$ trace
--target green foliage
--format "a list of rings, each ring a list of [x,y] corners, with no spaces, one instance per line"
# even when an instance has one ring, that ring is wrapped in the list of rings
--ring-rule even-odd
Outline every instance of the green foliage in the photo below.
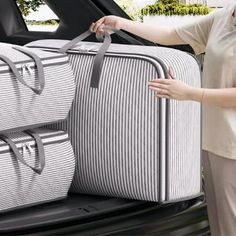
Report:
[[[164,4],[179,4],[179,0],[159,0],[159,2],[162,2]]]
[[[154,4],[150,5],[147,6],[142,9],[141,10],[141,15],[143,16],[148,15],[152,16],[159,15],[165,15],[169,16],[174,15],[178,15],[182,16],[187,15],[204,15],[208,14],[211,10],[210,8],[205,6],[202,4],[183,4],[178,2],[180,1],[176,0],[160,0]]]
[[[17,3],[23,15],[24,16],[25,16],[29,15],[30,11],[37,11],[37,10],[41,5],[45,4],[44,1],[45,0],[16,0]]]
[[[59,24],[59,21],[57,20],[50,20],[42,21],[30,20],[26,20],[27,25],[55,25],[55,26]]]
[[[131,17],[131,19],[135,20],[139,17],[140,13],[140,9],[137,7],[136,0],[115,0],[115,1],[117,4],[118,5]]]

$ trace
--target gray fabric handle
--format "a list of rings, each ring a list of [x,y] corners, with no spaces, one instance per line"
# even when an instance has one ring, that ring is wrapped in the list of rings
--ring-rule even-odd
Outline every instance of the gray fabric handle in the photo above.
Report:
[[[138,41],[127,34],[121,31],[113,29],[113,28],[106,27],[104,37],[102,36],[100,37],[96,35],[98,41],[103,41],[102,45],[98,51],[96,57],[95,56],[92,72],[91,81],[90,86],[93,88],[98,88],[100,78],[104,61],[105,54],[111,44],[111,38],[109,32],[109,31],[115,33],[121,37],[124,38],[132,43],[142,45],[144,45]],[[94,33],[89,30],[86,31],[68,43],[63,46],[59,51],[61,53],[65,53],[70,49],[71,49],[75,48],[77,43],[82,41],[92,34],[92,33]]]
[[[100,36],[102,37],[97,36],[97,38],[99,41],[103,41],[103,45],[102,46],[99,50],[95,58],[92,73],[91,82],[90,86],[93,88],[98,88],[100,78],[104,61],[105,54],[110,46],[112,41],[111,40],[110,34],[112,33],[116,33],[116,34],[134,44],[144,45],[142,43],[123,32],[110,27],[105,27],[104,36],[106,37]]]
[[[34,53],[30,51],[26,50],[21,47],[13,47],[13,49],[17,50],[32,58],[34,61],[36,65],[38,73],[38,80],[40,87],[39,89],[35,88],[32,87],[25,83],[26,82],[22,79],[20,79],[20,80],[22,84],[22,80],[23,80],[23,84],[29,88],[37,94],[40,95],[43,91],[45,87],[45,78],[43,65],[40,58]],[[19,78],[18,79],[19,81]]]
[[[13,73],[18,81],[27,87],[28,87],[32,90],[37,94],[39,94],[39,93],[29,86],[24,80],[21,76],[18,70],[13,62],[7,57],[3,55],[0,55],[0,59],[6,63],[10,68]]]
[[[122,38],[133,44],[141,45],[143,46],[144,44],[136,39],[132,37],[128,34],[120,30],[115,29],[111,27],[106,27],[104,28],[105,32],[110,32],[110,34],[114,33],[121,37]],[[104,38],[101,36],[97,36],[98,41],[103,41],[102,39]]]
[[[91,82],[91,87],[94,88],[98,88],[99,81],[101,73],[105,54],[111,43],[111,38],[109,34],[107,33],[105,33],[105,37],[102,45],[98,51],[96,56],[95,57],[92,71]],[[89,30],[86,31],[68,43],[66,44],[60,49],[59,50],[60,53],[65,53],[70,49],[72,49],[76,47],[77,46],[76,44],[82,41],[92,34],[94,33]]]
[[[100,78],[104,61],[105,53],[106,53],[108,49],[111,44],[111,38],[108,32],[105,33],[105,37],[103,43],[103,44],[98,51],[96,57],[95,56],[92,72],[91,81],[90,86],[93,88],[98,88]]]
[[[38,168],[30,166],[24,159],[22,154],[19,151],[16,145],[10,138],[5,135],[0,135],[0,138],[8,144],[18,160],[23,164],[31,169],[36,173],[40,175],[42,173],[45,166],[45,156],[44,147],[42,141],[40,137],[36,132],[32,130],[27,130],[29,131],[24,131],[28,134],[35,139],[37,145],[39,157],[40,165]]]
[[[91,35],[93,33],[89,30],[86,31],[72,40],[68,43],[66,44],[61,48],[60,48],[58,52],[61,53],[65,53],[70,49],[71,49],[75,48],[77,43],[82,41]]]

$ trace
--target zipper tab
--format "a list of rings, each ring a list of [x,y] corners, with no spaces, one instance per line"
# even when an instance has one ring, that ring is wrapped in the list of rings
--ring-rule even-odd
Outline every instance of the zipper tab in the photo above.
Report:
[[[33,71],[30,65],[31,64],[24,64],[21,66],[22,72],[22,73],[23,78],[26,74],[28,72],[31,77],[33,75]]]
[[[33,155],[33,150],[30,144],[31,143],[26,143],[26,145],[31,155],[32,153]]]
[[[27,151],[25,142],[23,145],[22,143],[22,154],[25,155]]]
[[[25,65],[21,65],[22,74],[23,78],[26,74],[26,65],[24,64]]]
[[[26,64],[26,67],[31,77],[33,75],[33,71],[29,64]]]
[[[77,50],[81,53],[89,53],[90,51],[94,51],[98,50],[98,48],[93,46],[84,45],[80,45],[80,46]]]

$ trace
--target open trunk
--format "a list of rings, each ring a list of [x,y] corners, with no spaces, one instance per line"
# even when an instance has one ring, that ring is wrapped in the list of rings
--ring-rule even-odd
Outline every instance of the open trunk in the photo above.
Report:
[[[6,213],[0,215],[0,235],[28,235],[35,236],[48,235],[52,236],[57,235],[81,235],[85,236],[100,235],[126,236],[139,235],[158,236],[162,235],[170,236],[174,235],[178,236],[182,235],[207,235],[209,231],[206,208],[202,197],[195,198],[191,200],[162,205],[155,203],[86,195],[70,194],[68,198],[64,200]],[[113,1],[99,0],[89,0],[85,1],[79,0],[47,0],[45,1],[59,17],[62,23],[57,31],[52,33],[44,32],[29,32],[18,9],[14,0],[0,0],[0,42],[14,43],[19,45],[23,45],[34,40],[50,38],[67,39],[71,39],[87,29],[90,24],[104,15],[112,14],[128,18],[128,17]],[[117,36],[112,40],[117,43],[132,43]],[[186,46],[176,46],[182,50],[192,52],[191,48]],[[136,37],[146,45],[154,45],[151,43],[140,39]],[[88,40],[95,41],[94,37]]]

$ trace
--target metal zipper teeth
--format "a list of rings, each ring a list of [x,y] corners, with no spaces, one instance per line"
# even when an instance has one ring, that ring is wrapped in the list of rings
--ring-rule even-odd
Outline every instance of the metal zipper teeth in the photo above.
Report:
[[[66,58],[68,62],[68,58],[67,55],[57,55],[59,56],[55,56],[44,58],[40,58],[41,61],[44,61],[57,59]],[[26,60],[18,62],[14,62],[15,65],[19,65],[27,63],[33,63],[35,62],[31,59],[27,60]],[[0,64],[0,67],[7,66],[4,62],[3,64]]]
[[[57,66],[69,64],[69,60],[67,56],[59,56],[55,57],[45,58],[41,59],[42,62],[47,62],[43,65],[44,69],[46,67],[53,66]],[[20,70],[22,66],[22,65],[29,64],[32,69],[36,69],[36,66],[34,61],[32,60],[26,60],[28,61],[14,62],[14,63],[18,70]],[[0,65],[0,74],[10,72],[11,70],[7,64],[7,63]],[[52,60],[57,60],[55,59],[60,59],[56,62]],[[64,60],[59,60],[61,59],[66,59]],[[4,67],[7,69],[2,69]]]
[[[59,66],[69,64],[69,61],[63,61],[65,62],[52,63],[43,65],[43,68],[46,68],[52,66]],[[11,71],[10,67],[9,69],[3,70],[0,71],[0,74],[7,73],[7,72],[11,72]],[[34,65],[29,67],[31,67],[31,69],[35,70],[38,68],[36,67],[38,66]],[[18,70],[22,69],[21,68],[20,66],[19,68],[17,67]],[[6,65],[5,65],[6,67],[8,66]]]
[[[63,136],[68,134],[67,133],[63,131],[59,131],[59,132],[55,134],[56,133],[47,135],[41,137],[40,135],[41,139],[44,140],[42,139],[47,139],[57,137]],[[28,137],[28,138],[23,139],[15,142],[15,144],[21,143],[22,142],[26,142],[34,140],[32,137]],[[0,143],[0,148],[6,145],[5,143],[1,144]],[[27,133],[22,132],[20,133],[25,134],[26,137],[27,135]],[[0,140],[1,142],[1,137]],[[13,137],[12,139],[14,139]]]
[[[52,141],[47,141],[46,139],[48,138],[43,138],[42,141],[44,146],[50,145],[53,144],[57,144],[62,143],[68,141],[70,141],[69,137],[63,137],[63,138]],[[26,143],[29,143],[31,147],[36,147],[37,145],[34,139],[28,139],[30,140],[25,140],[14,142],[16,146],[17,145]],[[11,150],[11,149],[8,144],[3,144],[5,145],[1,147],[3,148],[7,148],[4,150],[0,151],[0,154],[7,153]],[[16,148],[20,149],[23,147],[18,147]]]
[[[17,128],[12,128],[1,130],[0,129],[0,134],[4,134],[8,133],[19,132],[21,131],[22,132],[25,130],[32,129],[41,128],[39,127],[49,125],[62,122],[66,121],[64,120],[66,119],[62,119],[58,120],[44,123],[39,123],[31,125],[21,126],[15,127]],[[64,131],[63,129],[62,131]]]
[[[168,76],[167,69],[164,62],[160,59],[159,58],[152,55],[137,54],[131,53],[127,53],[121,52],[123,53],[113,52],[106,52],[104,57],[109,56],[109,54],[121,57],[124,55],[126,55],[126,58],[132,58],[136,56],[137,55],[147,59],[151,58],[157,61],[163,68],[163,70],[167,79]],[[97,55],[97,51],[91,50],[85,51],[80,51],[77,49],[70,49],[68,52],[72,54],[76,54],[93,55]],[[32,48],[43,49],[46,51],[54,52],[58,52],[59,48],[42,47],[38,46],[29,46],[29,48]]]

